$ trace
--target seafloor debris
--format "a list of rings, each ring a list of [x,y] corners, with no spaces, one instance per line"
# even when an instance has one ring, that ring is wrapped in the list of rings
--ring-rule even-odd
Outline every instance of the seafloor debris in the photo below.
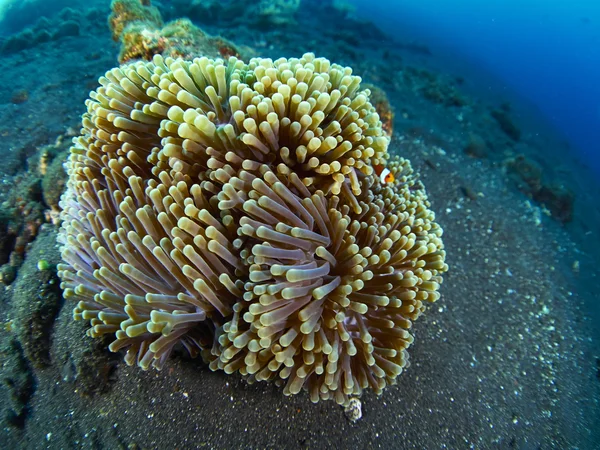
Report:
[[[504,163],[508,173],[515,181],[518,188],[536,201],[547,207],[553,218],[563,223],[571,221],[573,214],[573,210],[575,197],[572,191],[563,184],[546,180],[543,170],[540,165],[523,154],[519,154],[512,158],[507,159]]]
[[[29,100],[29,95],[28,91],[24,89],[20,89],[12,93],[10,101],[14,104],[20,104],[25,102]]]
[[[291,25],[295,24],[294,14],[296,13],[300,5],[300,0],[259,0],[255,2],[252,2],[247,15],[250,23],[254,23],[265,26],[270,25]]]
[[[40,179],[34,174],[27,173],[16,177],[15,187],[10,193],[9,198],[0,205],[0,283],[9,284],[13,282],[18,268],[22,263],[27,246],[36,236],[41,225],[44,221],[44,209],[41,199],[41,192]]]
[[[344,408],[345,415],[350,422],[355,423],[362,418],[362,402],[357,398],[351,398],[348,403]]]
[[[64,165],[68,155],[68,151],[61,151],[60,153],[53,155],[51,160],[49,155],[50,151],[47,148],[42,150],[39,171],[42,178],[41,185],[44,204],[47,208],[45,211],[45,217],[46,221],[57,225],[59,221],[58,217],[59,213],[59,204],[60,198],[65,189],[67,176]]]
[[[41,147],[35,155],[31,156],[28,160],[29,171],[18,174],[12,180],[12,186],[0,207],[0,283],[7,285],[14,281],[17,271],[23,262],[28,246],[36,237],[42,224],[48,222],[58,224],[58,204],[66,184],[66,173],[63,166],[68,152],[69,144],[64,135],[60,135],[54,144]]]
[[[521,138],[521,131],[515,124],[511,118],[508,111],[506,107],[502,108],[492,110],[490,114],[495,120],[498,124],[503,132],[510,138],[514,141],[519,141]]]
[[[470,133],[467,144],[465,146],[464,151],[466,154],[475,158],[483,158],[487,157],[490,151],[487,143],[484,138],[479,135],[474,133]]]
[[[412,66],[405,66],[402,71],[402,81],[408,86],[428,100],[434,103],[449,107],[462,107],[468,104],[467,99],[460,91],[456,85],[460,84],[457,79],[449,79],[438,75],[428,70]]]

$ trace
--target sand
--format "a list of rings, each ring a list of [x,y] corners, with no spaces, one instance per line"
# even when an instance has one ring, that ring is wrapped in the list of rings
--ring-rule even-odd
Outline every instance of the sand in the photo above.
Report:
[[[2,386],[0,396],[3,422],[0,431],[0,442],[7,448],[174,448],[259,449],[383,448],[422,449],[448,448],[591,449],[600,447],[600,395],[598,325],[590,308],[600,286],[596,274],[600,257],[592,202],[587,204],[589,192],[573,184],[577,200],[574,220],[565,226],[546,214],[545,209],[518,190],[501,162],[514,151],[494,121],[481,119],[491,107],[487,99],[465,94],[465,107],[444,106],[424,98],[414,84],[420,77],[403,78],[401,70],[407,66],[424,67],[432,57],[401,48],[390,63],[382,60],[383,47],[372,53],[369,40],[349,55],[325,38],[310,43],[295,35],[282,43],[274,32],[266,35],[265,53],[311,51],[358,67],[358,73],[386,89],[396,114],[395,133],[389,150],[410,159],[425,183],[438,222],[442,225],[450,269],[441,288],[442,298],[415,324],[410,366],[380,398],[369,392],[361,398],[363,418],[352,424],[334,402],[311,403],[306,394],[286,398],[277,386],[264,383],[249,385],[240,377],[211,372],[202,362],[177,353],[162,372],[127,367],[117,355],[110,355],[103,344],[85,336],[83,324],[72,322],[72,304],[59,302],[57,316],[50,319],[47,332],[49,364],[38,368],[28,357],[27,345],[17,345],[23,332],[5,325],[0,332]],[[0,104],[2,143],[7,162],[35,154],[40,143],[51,142],[69,127],[76,127],[84,100],[97,77],[115,64],[116,49],[105,30],[99,29],[94,33],[64,39],[3,57],[2,98],[18,89],[28,89],[29,99],[25,104]],[[29,250],[15,282],[0,288],[0,318],[4,324],[23,315],[24,301],[43,288],[36,261],[58,262],[55,227],[47,223]],[[497,144],[491,156],[476,159],[463,152],[469,132],[480,133]],[[528,151],[535,155],[537,130],[519,121],[520,107],[513,103],[515,123],[523,128]],[[11,172],[3,171],[2,199],[6,199],[24,165]],[[562,160],[566,178],[580,178],[582,168],[567,157]],[[565,145],[544,135],[544,148],[558,159]],[[16,402],[24,405],[22,423],[10,418]],[[239,43],[251,38],[239,32]],[[444,81],[453,75],[434,73]],[[57,282],[50,274],[43,283]]]

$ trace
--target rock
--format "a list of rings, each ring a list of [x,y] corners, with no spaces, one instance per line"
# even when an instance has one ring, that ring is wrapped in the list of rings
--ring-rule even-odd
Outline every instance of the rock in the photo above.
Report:
[[[53,35],[53,39],[58,39],[69,36],[78,36],[80,33],[80,26],[78,22],[71,20],[67,20],[67,21],[60,23],[57,28]]]
[[[489,149],[485,140],[481,136],[477,134],[471,133],[469,137],[467,144],[464,149],[464,152],[468,155],[475,158],[483,158],[488,157]]]
[[[2,405],[6,415],[2,418],[5,424],[18,428],[23,428],[29,411],[29,402],[35,391],[35,378],[23,353],[23,349],[16,339],[12,338],[4,342],[0,349],[0,353],[3,362],[0,368],[0,376],[4,385],[8,392],[8,405]]]
[[[34,367],[47,367],[50,363],[51,335],[55,319],[63,302],[62,293],[57,275],[55,270],[38,270],[38,262],[42,257],[55,265],[60,259],[58,250],[54,244],[56,237],[56,231],[50,230],[38,236],[27,255],[25,261],[14,284],[12,303],[17,335],[25,356]]]
[[[572,220],[573,213],[574,193],[561,184],[553,184],[551,185],[542,185],[540,189],[533,195],[533,198],[547,207],[553,217],[562,223],[566,223]]]
[[[506,111],[501,109],[491,111],[491,115],[496,121],[499,125],[502,131],[510,138],[514,141],[519,141],[521,137],[521,132],[517,126],[513,122]]]

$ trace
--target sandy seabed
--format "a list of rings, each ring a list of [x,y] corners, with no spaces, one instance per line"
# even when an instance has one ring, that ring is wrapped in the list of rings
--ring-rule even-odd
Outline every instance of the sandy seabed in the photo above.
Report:
[[[435,56],[401,46],[373,47],[379,36],[352,47],[312,31],[313,41],[303,39],[300,31],[283,39],[277,30],[267,32],[258,43],[250,30],[225,35],[239,44],[255,45],[257,53],[267,56],[300,56],[305,50],[355,68],[356,73],[386,89],[397,118],[390,151],[409,159],[421,175],[439,223],[443,226],[449,271],[441,288],[442,297],[414,326],[415,344],[410,348],[411,365],[380,398],[369,392],[362,397],[363,418],[352,424],[334,402],[311,403],[306,394],[285,398],[278,387],[266,383],[247,385],[240,377],[211,372],[201,361],[176,355],[162,372],[127,367],[118,357],[103,356],[105,345],[85,337],[83,324],[72,322],[72,305],[63,303],[50,327],[49,364],[41,368],[29,361],[18,343],[19,330],[4,325],[0,333],[2,385],[0,389],[0,442],[7,448],[259,448],[392,448],[423,449],[446,448],[591,449],[600,447],[600,395],[598,326],[591,307],[600,287],[596,272],[600,259],[598,210],[591,199],[598,188],[590,188],[583,167],[560,153],[569,151],[549,132],[543,136],[524,119],[518,104],[513,102],[514,119],[532,157],[543,147],[544,157],[560,161],[564,177],[581,181],[570,185],[577,199],[573,220],[565,227],[546,214],[546,210],[518,190],[500,161],[518,146],[505,137],[495,121],[482,119],[492,106],[487,99],[464,93],[465,106],[451,106],[434,102],[415,87],[419,76],[407,77],[405,68],[435,66]],[[5,157],[0,198],[4,202],[38,148],[77,126],[88,92],[95,87],[97,77],[116,63],[117,50],[106,31],[99,30],[2,56],[0,150]],[[13,283],[0,287],[0,318],[5,325],[22,312],[24,302],[38,279],[37,261],[59,262],[55,227],[48,222],[31,245]],[[469,133],[477,133],[494,142],[494,155],[476,159],[463,152]],[[8,100],[18,90],[27,90],[29,100],[16,104]],[[436,69],[427,69],[441,85],[453,77]],[[468,91],[469,75],[459,83],[447,82],[454,89]],[[23,405],[23,421],[14,420],[15,404]]]

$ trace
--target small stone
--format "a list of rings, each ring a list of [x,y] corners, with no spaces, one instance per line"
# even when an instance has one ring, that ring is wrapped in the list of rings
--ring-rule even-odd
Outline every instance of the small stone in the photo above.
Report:
[[[345,407],[344,412],[348,420],[353,423],[357,422],[358,420],[362,418],[362,403],[358,398],[354,398],[350,400],[349,404]]]

